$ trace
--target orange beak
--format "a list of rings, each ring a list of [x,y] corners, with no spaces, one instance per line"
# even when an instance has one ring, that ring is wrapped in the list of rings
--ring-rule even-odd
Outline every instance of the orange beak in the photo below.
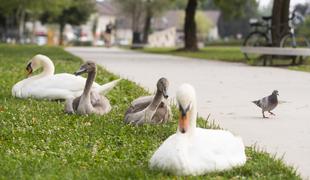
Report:
[[[187,114],[189,114],[187,111],[185,115],[181,113],[180,112],[179,121],[179,131],[182,133],[186,133],[189,127],[189,115]]]

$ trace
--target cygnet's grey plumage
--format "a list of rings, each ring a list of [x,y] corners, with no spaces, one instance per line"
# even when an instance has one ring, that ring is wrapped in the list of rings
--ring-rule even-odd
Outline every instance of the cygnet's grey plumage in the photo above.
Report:
[[[81,96],[78,97],[74,99],[67,99],[65,106],[65,112],[70,114],[74,113],[86,115],[84,114],[97,114],[102,115],[107,113],[111,110],[111,106],[108,99],[105,97],[101,95],[97,91],[91,90],[91,87],[96,75],[96,64],[92,62],[86,62],[85,64],[81,66],[80,70],[79,70],[74,74],[79,75],[84,73],[88,74],[84,90]]]
[[[255,104],[262,109],[263,118],[267,118],[266,117],[264,113],[266,111],[268,111],[270,114],[275,115],[273,112],[271,112],[278,104],[278,100],[277,96],[279,95],[277,90],[274,90],[271,95],[265,97],[261,99],[255,101],[251,101]]]
[[[133,101],[128,109],[125,114],[125,118],[124,122],[126,123],[139,125],[142,124],[147,123],[151,123],[155,124],[167,122],[171,117],[171,110],[169,105],[167,101],[168,96],[167,93],[168,86],[169,84],[167,79],[166,78],[162,78],[158,80],[157,85],[157,90],[155,96],[147,96],[141,97]]]

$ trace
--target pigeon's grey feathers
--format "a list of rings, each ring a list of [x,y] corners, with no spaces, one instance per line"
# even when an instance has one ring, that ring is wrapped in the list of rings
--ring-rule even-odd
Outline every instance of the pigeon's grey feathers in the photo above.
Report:
[[[272,94],[259,100],[253,101],[252,102],[262,109],[263,117],[265,118],[264,112],[267,111],[271,114],[274,114],[270,111],[273,110],[278,104],[278,100],[277,96],[279,95],[277,90],[274,90]]]

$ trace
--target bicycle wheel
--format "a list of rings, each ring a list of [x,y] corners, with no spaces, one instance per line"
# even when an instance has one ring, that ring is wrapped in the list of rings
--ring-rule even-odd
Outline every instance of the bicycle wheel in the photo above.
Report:
[[[294,37],[296,42],[294,42],[293,37],[291,33],[288,34],[284,35],[281,39],[280,43],[280,47],[285,47],[302,48],[309,48],[310,46],[309,42],[305,37],[301,36]],[[303,63],[303,61],[308,57],[304,56],[292,56],[290,57],[292,60],[292,64],[296,64],[296,60],[299,59],[299,64]]]
[[[267,46],[268,44],[268,38],[265,34],[261,32],[256,31],[251,33],[245,38],[243,45],[244,46],[252,47]],[[245,53],[244,54],[246,60],[258,59],[261,55],[257,54],[253,54]]]

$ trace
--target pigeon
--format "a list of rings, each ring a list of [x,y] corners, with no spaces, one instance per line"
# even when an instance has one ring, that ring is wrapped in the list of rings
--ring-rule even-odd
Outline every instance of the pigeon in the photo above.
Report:
[[[264,113],[266,111],[267,111],[272,115],[276,115],[270,110],[273,110],[278,104],[278,100],[277,96],[279,95],[277,90],[274,90],[271,95],[270,95],[259,100],[253,101],[252,102],[262,109],[263,118],[267,118],[266,117]]]

